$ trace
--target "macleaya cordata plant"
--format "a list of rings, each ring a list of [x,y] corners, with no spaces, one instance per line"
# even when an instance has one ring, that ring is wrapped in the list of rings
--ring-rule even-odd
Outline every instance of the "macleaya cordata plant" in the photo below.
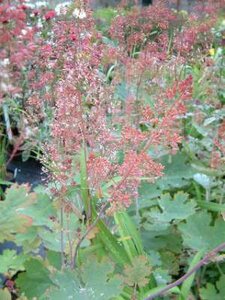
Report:
[[[161,61],[165,61],[167,48],[157,40],[153,41],[149,40],[145,43],[143,53],[134,57],[131,50],[125,51],[123,42],[117,47],[105,43],[100,33],[95,30],[94,23],[91,12],[88,8],[80,6],[73,9],[85,11],[81,18],[78,14],[68,13],[65,20],[61,19],[55,22],[52,28],[51,41],[44,46],[48,50],[45,56],[45,64],[48,69],[48,73],[58,77],[54,84],[54,90],[50,101],[53,111],[53,119],[50,125],[50,138],[44,147],[43,162],[49,170],[55,186],[52,190],[58,200],[61,213],[62,265],[68,264],[73,268],[77,266],[79,248],[84,239],[91,233],[93,246],[98,239],[103,244],[107,254],[111,256],[116,263],[122,266],[127,263],[131,263],[134,257],[144,254],[138,232],[125,211],[134,203],[138,213],[138,191],[141,181],[153,182],[163,175],[163,165],[156,159],[161,152],[174,154],[178,149],[182,139],[179,123],[186,111],[185,104],[192,97],[192,80],[191,76],[181,80],[169,80],[162,84],[155,84],[153,88],[149,82],[151,78],[156,78]],[[75,240],[70,243],[70,255],[65,257],[64,241],[70,234],[65,230],[64,215],[75,214],[82,219],[86,231],[77,233]],[[118,242],[109,225],[112,217],[117,225],[119,234],[126,240],[122,244]],[[102,71],[102,67],[108,69],[112,64],[115,68],[112,80]],[[81,207],[69,198],[72,189],[82,203]],[[125,86],[125,99],[116,96],[116,92],[121,85]],[[127,236],[134,236],[131,241],[126,241]],[[149,73],[151,66],[155,74]],[[137,69],[132,68],[136,65]]]

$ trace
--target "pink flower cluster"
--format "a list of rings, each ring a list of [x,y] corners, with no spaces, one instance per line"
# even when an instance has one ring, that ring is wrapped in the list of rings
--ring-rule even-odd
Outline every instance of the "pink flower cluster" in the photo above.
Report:
[[[39,79],[33,86],[34,92],[30,101],[37,99],[39,89],[42,93],[39,109],[48,104],[53,111],[53,119],[51,123],[51,137],[45,147],[45,160],[49,162],[53,171],[52,177],[61,184],[63,191],[71,184],[76,184],[74,170],[79,173],[80,167],[78,155],[81,151],[85,151],[89,191],[91,195],[105,198],[111,204],[108,214],[120,209],[127,208],[138,195],[138,188],[142,180],[153,182],[159,177],[163,175],[163,166],[151,155],[149,151],[157,153],[162,148],[168,153],[175,153],[182,139],[179,127],[180,119],[186,112],[185,102],[192,97],[192,78],[188,77],[184,80],[173,80],[162,85],[156,81],[160,79],[159,67],[167,65],[168,61],[166,54],[168,41],[166,33],[146,43],[142,52],[136,57],[132,57],[130,52],[134,41],[140,43],[139,37],[144,38],[140,32],[131,33],[130,40],[124,37],[124,27],[112,25],[111,35],[120,42],[117,48],[112,45],[105,45],[101,35],[95,28],[93,19],[90,11],[85,9],[85,18],[75,18],[71,15],[56,21],[52,25],[51,41],[43,41],[36,70]],[[133,14],[117,22],[131,22],[135,29],[137,20],[139,28],[143,20],[143,31],[146,36],[155,27],[163,31],[167,30],[170,22],[176,17],[166,8],[162,6],[152,6],[147,11],[135,9],[135,19]],[[115,93],[122,83],[127,87],[125,99],[115,98]],[[107,83],[104,67],[107,71],[111,63],[115,64],[112,81]],[[152,98],[150,102],[145,100],[145,95]],[[147,23],[149,15],[153,16]],[[51,96],[46,88],[51,90]],[[154,84],[148,81],[152,79]]]
[[[210,43],[210,34],[206,35],[215,20],[213,15],[184,17],[172,11],[161,3],[146,8],[134,7],[115,18],[107,35],[113,39],[113,43],[106,43],[106,39],[97,31],[92,13],[87,7],[76,7],[72,12],[56,18],[54,11],[46,11],[43,18],[46,26],[34,45],[35,27],[29,27],[25,12],[26,8],[18,7],[13,9],[8,5],[1,6],[0,28],[2,47],[0,51],[0,58],[10,60],[0,66],[8,76],[12,89],[7,88],[7,92],[14,92],[18,87],[14,80],[18,80],[21,69],[30,63],[28,75],[30,92],[27,111],[34,114],[32,118],[45,123],[47,114],[51,115],[49,122],[50,135],[45,144],[43,161],[50,166],[53,179],[59,182],[64,193],[72,185],[80,183],[76,178],[81,168],[78,156],[83,150],[87,171],[87,182],[90,195],[103,198],[110,203],[109,213],[128,207],[138,196],[138,189],[142,180],[153,182],[163,174],[163,167],[156,158],[161,153],[176,153],[182,140],[180,121],[186,112],[186,102],[192,98],[192,76],[184,78],[180,75],[183,64],[189,59],[189,54],[198,44],[198,49],[208,47]],[[200,24],[204,18],[204,25]]]
[[[57,52],[53,51],[51,56],[55,56],[55,65],[61,64],[61,70],[60,77],[55,88],[54,98],[55,108],[54,119],[51,126],[51,137],[47,149],[50,161],[54,162],[54,178],[60,182],[65,187],[74,177],[74,169],[79,170],[79,161],[74,162],[74,158],[81,150],[85,150],[89,186],[90,192],[93,196],[100,191],[102,196],[107,198],[111,205],[108,212],[112,214],[115,210],[128,207],[138,195],[138,188],[142,180],[153,181],[163,175],[163,166],[152,158],[148,150],[163,147],[173,154],[178,148],[178,144],[182,141],[178,127],[179,119],[186,112],[184,102],[191,97],[192,78],[189,77],[183,81],[175,82],[173,86],[167,88],[154,96],[152,107],[139,99],[136,94],[130,93],[124,103],[114,99],[115,88],[123,77],[116,76],[110,86],[104,78],[104,74],[100,73],[100,67],[105,57],[105,51],[101,37],[90,25],[93,21],[90,16],[85,20],[67,20],[67,24],[60,22],[56,23],[53,30]],[[61,29],[64,25],[67,32],[72,32],[76,36],[76,40],[71,41],[70,34],[66,35]],[[100,190],[110,182],[107,192]],[[146,130],[141,130],[144,125]]]
[[[32,57],[36,48],[36,45],[34,41],[34,36],[36,31],[35,27],[29,26],[27,22],[26,7],[19,4],[14,6],[9,4],[7,0],[7,3],[3,2],[0,7],[0,58],[0,102],[2,102],[5,97],[20,93],[21,91],[21,78],[22,80],[21,72],[26,65],[31,61],[32,61]]]

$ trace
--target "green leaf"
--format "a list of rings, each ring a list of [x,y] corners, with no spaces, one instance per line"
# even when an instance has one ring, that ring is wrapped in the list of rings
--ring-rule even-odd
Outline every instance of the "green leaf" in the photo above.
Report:
[[[140,186],[139,191],[139,209],[151,206],[155,202],[151,200],[158,197],[161,195],[161,190],[156,184],[154,185],[143,181]]]
[[[132,265],[127,265],[125,266],[122,278],[123,278],[125,284],[132,287],[133,286],[138,285],[139,287],[143,287],[147,285],[149,281],[151,272],[151,268],[149,264],[149,260],[143,255],[135,257],[134,257],[132,261]]]
[[[132,220],[126,212],[116,212],[114,216],[115,221],[118,227],[118,230],[120,234],[121,240],[131,261],[132,261],[135,256],[143,254],[143,248],[141,239],[135,225]]]
[[[49,250],[47,253],[47,259],[49,264],[55,268],[59,270],[61,269],[61,253],[57,252],[56,252]]]
[[[15,236],[15,242],[18,246],[22,246],[23,248],[23,252],[26,253],[32,252],[39,251],[39,247],[41,242],[41,240],[38,234],[38,227],[32,226],[33,227],[29,227],[25,233],[17,233]],[[42,230],[43,232],[43,229]]]
[[[225,230],[225,223],[221,218],[215,221],[214,225],[212,225],[212,219],[211,214],[204,211],[201,211],[189,217],[185,223],[179,225],[179,230],[181,231],[184,242],[185,245],[189,247],[198,251],[203,250],[207,251],[211,250],[216,247],[220,244],[224,242]]]
[[[26,256],[22,255],[17,255],[16,251],[14,250],[9,250],[7,249],[6,251],[5,249],[0,257],[1,262],[0,267],[0,273],[6,274],[9,273],[11,278],[11,276],[12,276],[20,270],[24,270],[24,266],[23,265],[26,259]]]
[[[114,235],[113,235],[101,219],[97,224],[98,230],[99,228],[99,233],[98,235],[105,248],[114,261],[116,263],[121,266],[125,265],[124,264],[129,262],[129,258],[127,255],[127,253],[124,248],[118,242]]]
[[[204,208],[210,211],[218,212],[223,213],[221,212],[225,212],[225,204],[222,204],[213,202],[209,202],[198,200],[197,203],[201,208]]]
[[[0,212],[1,216],[0,223],[0,242],[3,242],[5,240],[15,240],[15,233],[19,233],[24,232],[32,225],[32,218],[23,214],[22,210],[26,207],[30,205],[35,201],[35,193],[29,193],[28,187],[24,185],[18,186],[19,185],[14,185],[7,189],[5,196],[5,200],[0,202]]]
[[[167,284],[167,283],[171,281],[171,276],[169,276],[168,272],[169,271],[161,268],[156,268],[155,270],[154,268],[153,274],[155,279],[157,283],[157,285]]]
[[[54,275],[52,279],[55,285],[55,286],[50,288],[46,293],[47,299],[52,300],[60,300],[64,299],[79,300],[106,300],[110,299],[119,295],[122,289],[120,288],[121,282],[118,278],[111,278],[110,274],[114,271],[113,265],[109,262],[103,262],[99,263],[94,260],[91,260],[85,264],[83,268],[82,277],[83,285],[80,281],[76,272],[67,270],[63,272],[58,272]]]
[[[47,194],[37,192],[36,195],[36,201],[31,205],[20,210],[22,213],[26,215],[31,217],[33,221],[32,225],[35,226],[47,226],[51,229],[53,222],[51,221],[51,217],[55,217],[56,215],[56,210],[51,199],[50,198]]]
[[[171,251],[165,250],[163,252],[163,250],[160,252],[161,256],[161,263],[162,263],[160,267],[163,269],[168,270],[171,275],[178,275],[179,271],[179,260],[177,259],[177,255]]]
[[[84,266],[83,271],[83,277],[85,284],[86,282],[85,288],[89,288],[94,290],[94,294],[98,297],[93,297],[93,299],[110,299],[113,297],[115,297],[120,294],[121,290],[121,282],[122,281],[117,278],[110,278],[108,275],[113,273],[114,269],[114,268],[113,264],[108,261],[104,261],[100,263],[96,261],[90,261]]]
[[[103,221],[104,220],[99,220],[96,225],[96,226],[99,230],[98,236],[108,253],[111,257],[115,263],[121,266],[129,262],[129,258],[124,248],[121,244],[119,244],[116,238],[111,232]],[[92,214],[93,218],[97,218],[97,214],[94,204],[92,207]]]
[[[9,186],[13,184],[13,183],[8,181],[0,180],[0,185],[4,185]]]
[[[41,299],[41,297],[45,292],[52,284],[52,282],[50,278],[50,273],[41,261],[31,258],[26,262],[24,266],[25,266],[26,272],[22,273],[19,274],[17,279],[16,282],[17,285],[24,294],[29,298],[27,299],[32,299],[32,297],[37,297],[35,298]]]
[[[169,250],[174,253],[179,253],[181,252],[182,244],[182,240],[180,235],[179,232],[175,231],[172,226],[171,226],[166,229],[167,230],[157,231],[142,231],[142,236],[144,247],[145,249],[149,249],[153,250],[158,251],[162,249],[165,251],[165,250]]]
[[[163,191],[173,188],[179,188],[184,186],[188,184],[190,178],[191,180],[196,171],[190,165],[186,163],[186,158],[184,154],[180,153],[173,156],[164,156],[160,161],[165,168],[163,177],[159,179],[153,184],[143,181],[139,189],[139,203],[140,209],[143,208],[152,206],[154,204],[152,199],[159,197]]]
[[[43,242],[43,243],[45,247],[46,248],[52,251],[59,252],[61,251],[61,233],[60,228],[57,228],[57,227],[52,231],[42,229],[44,228],[39,228],[38,233],[39,236]],[[65,250],[66,244],[66,240],[64,238],[64,240],[63,246]]]
[[[75,272],[67,270],[63,271],[65,272],[57,272],[52,278],[52,280],[54,284],[50,289],[46,291],[46,295],[47,299],[56,300],[68,299],[75,300],[75,299],[79,300],[79,292],[80,290],[79,281]]]
[[[208,134],[208,132],[206,128],[202,126],[200,126],[196,123],[193,122],[192,124],[195,129],[196,129],[198,133],[204,137],[206,137]]]
[[[152,230],[161,230],[165,229],[169,227],[172,221],[183,220],[195,213],[195,207],[196,205],[194,201],[188,200],[188,194],[183,192],[179,192],[175,194],[173,200],[169,193],[162,195],[158,201],[158,205],[160,209],[157,208],[146,213],[145,215],[148,219],[150,223],[145,225],[145,229]]]
[[[173,156],[172,155],[171,160],[170,160],[168,156],[163,157],[161,161],[160,161],[165,168],[164,171],[164,176],[156,182],[157,186],[162,190],[164,190],[173,187],[178,188],[184,186],[188,183],[187,179],[191,179],[195,172],[195,170],[189,165],[191,164],[187,164],[185,155],[183,153],[179,153]]]
[[[39,247],[41,241],[39,237],[43,234],[46,239],[49,228],[54,229],[54,223],[51,217],[56,217],[56,211],[51,200],[48,195],[40,191],[29,193],[29,188],[24,185],[20,186],[14,185],[6,192],[6,200],[0,203],[0,211],[1,215],[0,226],[0,241],[7,240],[14,240],[19,245],[23,246],[23,250],[26,252],[33,251]],[[42,233],[39,236],[38,232],[38,231]]]
[[[181,295],[182,295],[179,300],[185,299],[189,299],[188,298],[195,276],[196,271],[188,278],[184,281],[182,285],[180,291],[181,289]],[[201,259],[203,255],[203,251],[198,251],[192,260],[189,267],[188,271],[190,271]]]
[[[207,284],[205,288],[201,288],[200,291],[201,299],[204,300],[224,300],[225,298],[225,275],[222,275],[219,280],[216,284],[216,289],[215,286],[210,283]]]
[[[159,252],[158,252],[154,250],[150,250],[148,253],[150,262],[153,267],[161,266],[162,262],[161,263],[161,258]]]

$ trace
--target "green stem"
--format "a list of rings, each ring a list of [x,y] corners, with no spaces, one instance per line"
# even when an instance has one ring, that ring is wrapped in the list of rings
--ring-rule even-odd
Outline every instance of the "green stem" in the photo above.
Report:
[[[81,149],[80,160],[80,171],[81,189],[81,194],[82,200],[87,218],[88,219],[90,219],[91,215],[91,209],[89,193],[87,170],[86,161],[86,146],[84,145],[85,146]]]

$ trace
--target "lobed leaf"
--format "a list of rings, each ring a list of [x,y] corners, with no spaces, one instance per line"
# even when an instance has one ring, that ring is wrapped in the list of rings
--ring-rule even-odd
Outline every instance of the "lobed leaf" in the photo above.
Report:
[[[185,223],[179,225],[179,230],[181,231],[184,243],[187,246],[198,251],[203,250],[207,251],[211,250],[216,247],[220,244],[224,242],[225,230],[225,222],[221,219],[217,219],[213,225],[212,222],[212,218],[211,214],[204,211],[200,211],[189,217]]]

